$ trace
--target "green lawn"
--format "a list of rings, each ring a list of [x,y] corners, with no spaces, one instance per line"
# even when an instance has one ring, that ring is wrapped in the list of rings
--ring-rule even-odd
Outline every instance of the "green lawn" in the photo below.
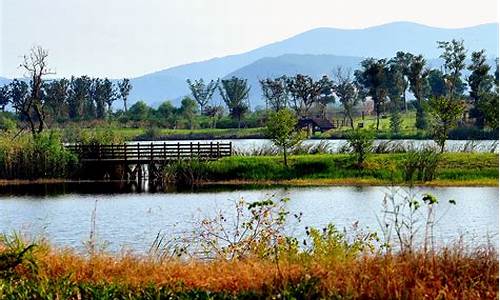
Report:
[[[355,168],[353,158],[348,154],[323,154],[321,155],[310,155],[292,156],[289,161],[289,167],[284,167],[281,157],[275,156],[231,157],[208,163],[207,178],[212,181],[229,181],[234,180],[247,181],[264,181],[309,180],[313,181],[335,180],[349,182],[363,181],[386,184],[395,183],[403,183],[403,172],[402,163],[407,158],[406,154],[372,154],[368,158],[363,169]],[[489,153],[447,153],[442,155],[436,174],[435,180],[452,184],[457,184],[469,182],[483,183],[489,185],[494,184],[498,179],[498,155]]]

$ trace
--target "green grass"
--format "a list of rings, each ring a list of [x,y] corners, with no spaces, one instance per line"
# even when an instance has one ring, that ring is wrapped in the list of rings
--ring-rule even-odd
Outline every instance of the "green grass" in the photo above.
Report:
[[[231,157],[208,163],[207,178],[214,181],[245,180],[253,181],[257,180],[268,181],[303,179],[309,180],[336,179],[361,179],[389,183],[394,182],[400,184],[403,180],[403,173],[401,165],[407,154],[372,154],[368,158],[363,169],[359,169],[354,166],[354,159],[348,154],[324,154],[316,155],[291,156],[289,167],[285,167],[282,162],[282,158],[276,156]],[[436,180],[456,182],[474,180],[498,180],[498,155],[489,153],[448,153],[443,155],[437,170]]]

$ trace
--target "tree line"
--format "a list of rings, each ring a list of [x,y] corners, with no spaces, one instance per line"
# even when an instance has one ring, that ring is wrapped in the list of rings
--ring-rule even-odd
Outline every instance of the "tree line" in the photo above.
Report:
[[[386,59],[367,58],[362,61],[359,69],[354,71],[338,68],[329,76],[325,75],[318,79],[302,74],[259,79],[260,86],[267,111],[278,111],[285,108],[292,110],[298,118],[318,114],[325,118],[329,104],[338,102],[344,116],[354,128],[355,109],[368,99],[373,102],[373,109],[376,116],[376,128],[379,129],[381,116],[390,113],[391,130],[396,133],[401,129],[401,112],[416,109],[416,129],[428,129],[428,113],[440,111],[435,105],[448,105],[448,109],[459,102],[463,110],[454,110],[462,114],[466,106],[470,117],[478,128],[498,128],[498,58],[495,71],[487,62],[485,50],[473,51],[467,65],[467,51],[462,40],[454,40],[446,42],[438,42],[438,48],[442,50],[440,57],[444,63],[441,69],[431,69],[423,56],[401,51],[396,53],[394,57]],[[250,88],[246,79],[236,77],[206,81],[202,79],[186,80],[191,96],[183,98],[180,108],[175,108],[168,100],[155,110],[149,107],[143,102],[138,102],[128,109],[127,102],[132,86],[129,79],[113,82],[107,78],[93,78],[86,76],[47,80],[43,78],[52,73],[47,66],[48,52],[40,47],[34,47],[21,65],[30,77],[29,82],[15,79],[11,83],[0,88],[0,110],[4,110],[10,104],[20,119],[28,124],[33,134],[39,133],[51,122],[98,120],[121,118],[134,121],[163,118],[168,119],[170,124],[176,124],[180,118],[192,128],[197,117],[201,115],[212,120],[210,126],[215,127],[218,120],[226,113],[241,127],[242,122],[250,112],[249,96]],[[113,113],[112,106],[117,99],[123,101],[123,110]],[[217,90],[225,106],[214,103],[213,97]],[[407,93],[413,93],[415,100],[409,105]],[[463,73],[467,68],[469,74],[465,79]],[[434,100],[444,98],[449,102]]]

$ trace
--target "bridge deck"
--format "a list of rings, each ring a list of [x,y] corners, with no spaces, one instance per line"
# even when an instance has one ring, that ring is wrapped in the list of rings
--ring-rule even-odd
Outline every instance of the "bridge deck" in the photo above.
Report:
[[[138,164],[157,162],[163,162],[192,159],[213,160],[232,155],[232,143],[228,142],[224,143],[220,142],[209,142],[169,143],[165,142],[163,143],[140,143],[132,144],[88,145],[78,144],[64,146],[69,150],[77,155],[82,162],[102,162],[115,163]]]

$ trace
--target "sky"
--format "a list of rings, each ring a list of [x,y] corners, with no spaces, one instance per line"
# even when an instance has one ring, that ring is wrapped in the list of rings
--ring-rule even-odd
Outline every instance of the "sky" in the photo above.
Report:
[[[398,21],[409,21],[437,27],[456,28],[472,26],[497,21],[497,0],[476,0],[472,1],[440,0],[277,0],[0,0],[0,76],[12,78],[22,76],[23,72],[18,66],[31,47],[39,45],[49,50],[49,66],[60,77],[86,74],[92,76],[116,78],[137,76],[182,64],[240,53],[319,27],[352,28],[363,28]]]

